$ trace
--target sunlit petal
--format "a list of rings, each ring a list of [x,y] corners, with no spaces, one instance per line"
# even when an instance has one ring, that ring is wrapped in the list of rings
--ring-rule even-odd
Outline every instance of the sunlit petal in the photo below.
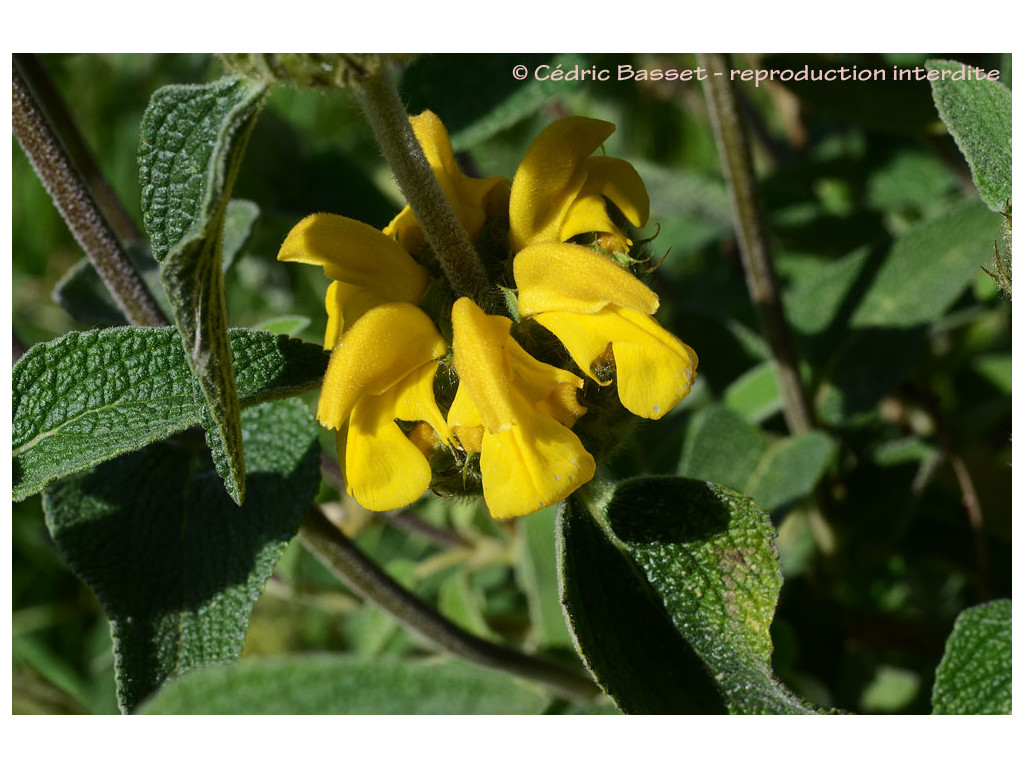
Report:
[[[480,464],[485,499],[491,515],[496,518],[507,518],[531,513],[562,499],[593,478],[596,468],[594,460],[573,432],[542,412],[524,406],[521,425],[496,433],[486,432],[483,436]]]
[[[349,218],[332,214],[320,213],[305,218],[291,230],[281,248],[277,259],[321,266],[329,278],[372,290],[393,301],[417,302],[421,300],[429,281],[428,275],[397,242],[371,226]]]
[[[585,117],[571,117],[556,122],[546,128],[529,147],[513,179],[509,205],[510,232],[509,237],[513,251],[519,251],[531,242],[558,242],[561,225],[569,208],[586,180],[587,175],[583,163],[615,130],[614,124]]]
[[[699,359],[692,349],[662,327],[651,317],[628,309],[610,307],[598,313],[587,315],[571,313],[547,313],[537,316],[536,320],[560,339],[578,366],[597,381],[597,377],[591,370],[592,363],[604,353],[610,343],[615,363],[618,394],[623,406],[636,415],[650,419],[658,419],[665,415],[690,392]]]
[[[630,223],[637,227],[641,227],[645,225],[649,216],[649,197],[645,186],[639,174],[630,163],[619,158],[603,156],[594,156],[586,159],[587,181],[580,195],[592,195],[606,197],[614,203]]]
[[[431,478],[429,462],[422,452],[408,439],[394,420],[396,405],[400,393],[397,389],[388,391],[381,395],[364,397],[353,408],[349,420],[345,456],[345,479],[348,492],[365,508],[376,511],[395,509],[413,502],[428,489]]]
[[[514,261],[514,277],[519,290],[518,299],[520,312],[526,316],[550,311],[597,312],[609,305],[624,306],[649,315],[657,310],[659,304],[657,295],[633,275],[607,258],[584,246],[556,243],[545,243],[531,246],[518,253]]]
[[[447,345],[430,319],[422,310],[408,303],[389,303],[372,308],[350,327],[333,350],[323,382],[317,417],[324,426],[337,429],[345,420],[361,397],[383,393],[418,368],[443,356]]]

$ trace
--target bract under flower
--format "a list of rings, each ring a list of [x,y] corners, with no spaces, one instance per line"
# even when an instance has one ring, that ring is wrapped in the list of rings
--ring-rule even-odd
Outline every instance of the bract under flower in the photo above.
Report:
[[[482,229],[488,214],[503,214],[508,202],[508,182],[504,177],[474,178],[463,175],[456,162],[447,131],[439,118],[432,112],[427,111],[410,118],[414,133],[437,179],[442,191],[471,239],[475,239]],[[425,238],[413,211],[407,205],[383,231],[393,237],[410,252],[417,253],[423,245]]]
[[[333,351],[323,383],[317,417],[325,427],[341,430],[338,438],[339,460],[343,466],[348,492],[366,508],[381,511],[409,504],[429,488],[432,473],[426,456],[411,442],[397,422],[426,422],[446,443],[451,440],[449,429],[434,400],[433,381],[439,360],[447,352],[447,345],[428,316],[410,303],[392,302],[370,308],[347,330]]]
[[[631,412],[644,418],[660,419],[689,393],[699,361],[691,348],[666,331],[651,317],[658,306],[657,296],[630,273],[589,248],[570,244],[549,243],[531,246],[518,253],[514,262],[520,314],[525,317],[532,317],[560,340],[581,370],[600,384],[609,384],[611,380],[602,380],[591,366],[610,349],[615,362],[616,378],[620,402]]]
[[[613,222],[607,211],[605,199],[611,200],[633,226],[641,227],[646,223],[649,213],[649,201],[645,186],[633,167],[622,159],[591,155],[616,129],[611,123],[584,117],[570,117],[553,123],[534,140],[514,176],[509,202],[510,244],[514,253],[531,244],[546,242],[564,242],[578,235],[592,232],[605,233],[615,250],[628,251],[629,240]]]
[[[511,319],[487,315],[466,297],[455,302],[453,316],[455,366],[460,378],[459,388],[448,415],[448,426],[467,452],[480,454],[480,466],[485,500],[493,517],[504,518],[524,515],[561,500],[593,477],[597,465],[569,427],[587,410],[575,398],[583,380],[568,372],[536,361],[510,335]]]

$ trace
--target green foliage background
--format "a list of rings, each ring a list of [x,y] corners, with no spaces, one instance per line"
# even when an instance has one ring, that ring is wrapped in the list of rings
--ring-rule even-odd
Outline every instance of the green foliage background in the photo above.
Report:
[[[512,175],[529,142],[552,118],[579,113],[617,123],[606,152],[632,161],[651,190],[653,248],[667,257],[653,279],[662,303],[659,319],[701,355],[699,385],[674,413],[659,422],[639,424],[610,469],[615,479],[654,473],[710,480],[752,497],[776,526],[784,581],[771,631],[772,671],[790,690],[822,707],[881,713],[929,713],[937,668],[957,616],[969,606],[1010,595],[1010,303],[984,271],[1002,237],[1002,216],[981,202],[967,162],[940,120],[928,82],[871,82],[742,87],[754,131],[753,149],[787,311],[822,428],[799,438],[788,437],[766,347],[748,297],[733,235],[729,205],[699,83],[515,81],[512,66],[683,68],[696,66],[690,55],[501,55],[426,55],[411,61],[399,84],[412,114],[428,107],[442,117],[474,175]],[[275,254],[289,227],[314,210],[340,213],[382,228],[403,204],[357,107],[347,93],[274,90],[249,139],[233,195],[257,203],[261,213],[225,276],[229,326],[253,327],[282,316],[299,316],[291,332],[309,342],[322,341],[324,280],[318,271],[277,264]],[[320,495],[362,547],[393,576],[466,629],[572,662],[577,657],[558,605],[553,509],[510,525],[494,523],[479,506],[424,500],[414,512],[442,536],[425,537],[401,518],[362,515],[323,482]],[[13,505],[14,711],[116,713],[109,627],[96,598],[65,566],[49,538],[38,495]],[[256,606],[242,657],[253,660],[311,650],[344,653],[361,676],[424,653],[423,646],[375,608],[359,602],[293,541]],[[106,176],[137,222],[142,222],[136,154],[142,115],[153,92],[162,85],[210,82],[224,73],[215,59],[197,55],[50,55],[42,57]],[[76,323],[50,299],[51,290],[82,256],[15,141],[12,155],[14,333],[26,346],[93,325]],[[1002,84],[1011,86],[1010,56],[814,56],[738,57],[736,67],[915,67],[932,58],[951,58],[1003,71]],[[502,682],[487,679],[479,711],[502,711]],[[518,688],[510,698],[522,712],[544,711],[544,702]],[[971,493],[983,515],[972,523],[962,500]],[[478,705],[447,702],[440,693],[426,709]],[[170,712],[187,700],[186,689],[162,705]],[[476,680],[458,666],[444,674]],[[293,673],[316,677],[315,663]]]

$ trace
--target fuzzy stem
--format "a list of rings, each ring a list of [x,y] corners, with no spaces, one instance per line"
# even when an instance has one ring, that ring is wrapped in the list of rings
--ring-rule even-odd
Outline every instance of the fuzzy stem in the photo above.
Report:
[[[494,302],[493,292],[479,257],[468,235],[445,196],[415,135],[386,61],[382,61],[378,69],[361,82],[357,90],[363,109],[400,188],[422,229],[451,286],[459,296],[468,296],[485,309]]]
[[[13,126],[15,135],[47,191],[79,244],[85,252],[125,316],[134,325],[161,326],[168,325],[167,319],[127,255],[107,219],[23,77],[16,61],[13,67]]]
[[[318,559],[354,592],[378,606],[405,627],[438,648],[476,664],[500,670],[541,684],[560,697],[576,700],[594,698],[599,692],[592,680],[575,670],[489,642],[468,633],[437,613],[397,583],[330,522],[316,506],[307,513],[299,531],[299,539]]]
[[[785,317],[757,189],[757,184],[743,122],[731,81],[725,76],[712,76],[704,81],[706,100],[732,203],[733,213],[748,290],[771,349],[783,402],[784,413],[789,431],[795,435],[813,429],[815,418],[799,375],[798,361],[790,329]],[[722,54],[698,54],[698,63],[710,72],[728,72],[729,64]]]

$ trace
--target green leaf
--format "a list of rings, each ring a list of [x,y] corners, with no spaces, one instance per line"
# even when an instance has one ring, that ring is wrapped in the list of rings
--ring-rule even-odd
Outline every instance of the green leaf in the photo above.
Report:
[[[261,322],[254,326],[255,329],[268,331],[272,333],[290,336],[296,336],[307,327],[310,325],[311,321],[309,317],[301,315],[284,315],[276,317],[270,318]]]
[[[1011,600],[998,600],[967,609],[959,615],[946,645],[945,654],[937,669],[932,701],[934,714],[1012,714],[1012,649],[1011,645],[1012,619]]]
[[[810,495],[832,459],[835,449],[835,444],[831,437],[821,431],[812,431],[771,443],[747,486],[741,490],[755,500],[759,506],[770,512],[784,508]]]
[[[587,506],[575,495],[561,505],[559,520],[562,599],[581,655],[604,690],[628,713],[811,713],[816,712],[772,679],[769,629],[782,579],[770,521],[750,500],[712,484],[678,478],[640,478],[619,484],[607,501]]]
[[[438,597],[438,608],[440,613],[458,626],[479,637],[492,637],[492,633],[486,622],[482,609],[482,597],[472,589],[468,571],[456,568],[440,585]]]
[[[980,200],[970,200],[950,208],[942,215],[912,227],[895,240],[892,249],[881,259],[857,258],[863,270],[845,286],[841,305],[836,306],[834,318],[828,328],[823,330],[816,341],[829,358],[826,384],[816,400],[823,419],[833,423],[876,406],[877,402],[903,379],[923,344],[928,326],[940,319],[971,284],[991,255],[992,243],[999,235],[999,217],[992,214]],[[812,286],[804,286],[787,300],[787,310],[805,301],[817,301]],[[852,275],[837,267],[835,278],[846,280]]]
[[[1012,197],[1012,171],[1011,122],[1012,100],[1011,91],[999,81],[944,78],[940,80],[931,81],[932,95],[940,116],[970,166],[975,184],[982,198],[992,211],[1003,212]],[[958,62],[947,60],[928,60],[925,65],[929,71],[950,72],[960,75],[971,68]]]
[[[725,406],[711,405],[695,415],[686,436],[679,473],[686,477],[714,482],[753,497],[754,501],[766,511],[775,512],[795,503],[811,493],[830,462],[835,449],[834,441],[823,432],[814,431],[769,443],[757,428],[739,414]]]
[[[88,258],[82,258],[65,273],[53,288],[52,297],[70,316],[82,323],[106,327],[129,324]],[[155,296],[162,295],[162,288],[159,284],[158,265],[151,256],[148,247],[140,243],[133,243],[126,246],[128,255]]]
[[[370,662],[338,656],[317,655],[246,661],[236,666],[213,667],[193,672],[172,682],[141,708],[140,714],[370,714],[374,715],[423,714],[540,714],[548,701],[544,696],[507,675],[453,661],[414,662],[380,659]]]
[[[889,328],[908,328],[938,320],[976,277],[981,266],[989,262],[993,242],[999,234],[999,217],[992,215],[979,201],[971,200],[954,207],[935,219],[923,223],[909,230],[897,239],[852,317],[851,326],[858,328],[883,326]]]
[[[33,345],[13,368],[13,408],[14,500],[21,500],[41,490],[47,483],[199,424],[206,404],[190,371],[177,332],[172,329],[123,328],[70,333],[51,342]],[[262,332],[237,329],[230,332],[240,400],[246,406],[270,400],[289,397],[318,386],[326,367],[327,358],[320,346]]]
[[[104,464],[49,487],[43,497],[47,525],[57,547],[76,575],[96,593],[111,622],[120,708],[130,712],[168,678],[200,666],[234,660],[240,655],[251,609],[287,542],[292,538],[319,484],[319,449],[316,426],[302,402],[263,404],[243,414],[242,421],[249,447],[252,493],[240,510],[226,494],[200,441],[161,442]]]
[[[753,423],[761,423],[782,410],[782,401],[774,362],[769,360],[760,363],[735,380],[723,394],[723,403],[744,416]]]
[[[248,200],[233,199],[229,202],[225,213],[222,253],[222,269],[225,273],[230,267],[250,236],[254,222],[258,218],[260,210],[257,204]]]
[[[558,560],[555,542],[555,523],[558,507],[552,506],[518,519],[519,545],[517,554],[516,573],[520,586],[527,599],[532,626],[538,637],[540,647],[572,649],[572,638],[568,632],[559,597],[557,564]]]
[[[163,264],[161,275],[192,371],[200,383],[210,411],[203,420],[216,465],[230,495],[240,505],[245,495],[245,474],[239,404],[227,334],[227,321],[222,272],[225,222],[231,189],[249,136],[268,91],[264,86],[244,79],[228,78],[204,86],[168,86],[154,93],[142,121],[139,152],[144,224],[150,237],[155,258]]]

